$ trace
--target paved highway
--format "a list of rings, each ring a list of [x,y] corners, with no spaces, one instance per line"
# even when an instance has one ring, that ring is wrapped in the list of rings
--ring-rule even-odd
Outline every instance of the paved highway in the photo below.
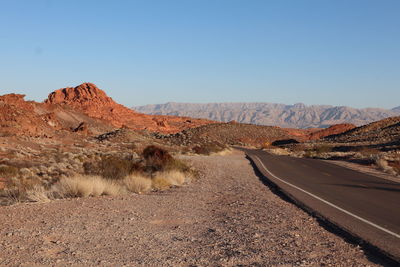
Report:
[[[312,159],[296,158],[285,156],[276,156],[260,150],[243,149],[257,167],[261,174],[276,186],[285,194],[301,205],[356,237],[379,249],[395,260],[400,261],[400,183],[387,180],[352,170],[324,161]]]

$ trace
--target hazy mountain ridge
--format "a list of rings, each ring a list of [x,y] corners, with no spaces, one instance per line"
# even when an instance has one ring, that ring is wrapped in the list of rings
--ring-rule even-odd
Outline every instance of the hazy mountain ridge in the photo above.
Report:
[[[186,116],[196,118],[204,118],[219,121],[227,122],[232,120],[243,123],[249,123],[261,125],[269,125],[294,128],[327,127],[334,124],[343,123],[351,123],[358,126],[389,117],[400,115],[400,106],[391,110],[378,108],[368,108],[360,109],[344,106],[314,105],[307,106],[301,103],[290,105],[271,103],[215,103],[201,104],[169,102],[165,104],[159,104],[134,107],[135,110],[144,113],[158,115],[163,115]]]

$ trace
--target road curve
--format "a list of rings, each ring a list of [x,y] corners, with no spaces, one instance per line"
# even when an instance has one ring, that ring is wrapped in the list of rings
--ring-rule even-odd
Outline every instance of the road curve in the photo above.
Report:
[[[261,174],[293,200],[318,216],[377,248],[394,260],[400,263],[400,184],[339,166],[320,160],[273,155],[264,151],[258,150],[242,149],[254,163]]]

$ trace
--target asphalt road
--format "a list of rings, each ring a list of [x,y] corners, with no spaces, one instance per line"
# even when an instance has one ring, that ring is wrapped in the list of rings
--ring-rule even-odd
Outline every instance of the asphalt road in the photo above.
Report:
[[[261,150],[255,150],[243,149],[257,167],[263,176],[293,200],[318,216],[364,242],[369,246],[375,247],[400,263],[400,183],[390,181],[332,164],[326,161],[273,155]]]

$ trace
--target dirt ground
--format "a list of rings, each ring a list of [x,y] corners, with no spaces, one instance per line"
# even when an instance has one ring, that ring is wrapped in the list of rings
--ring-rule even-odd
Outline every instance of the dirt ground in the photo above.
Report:
[[[283,200],[262,183],[255,174],[249,162],[240,151],[227,156],[185,156],[193,165],[202,172],[201,176],[187,185],[160,193],[127,196],[61,200],[45,203],[19,204],[0,208],[0,266],[216,266],[378,266],[383,263],[367,254],[357,246],[346,242],[341,238],[325,229],[313,218],[292,204]]]

